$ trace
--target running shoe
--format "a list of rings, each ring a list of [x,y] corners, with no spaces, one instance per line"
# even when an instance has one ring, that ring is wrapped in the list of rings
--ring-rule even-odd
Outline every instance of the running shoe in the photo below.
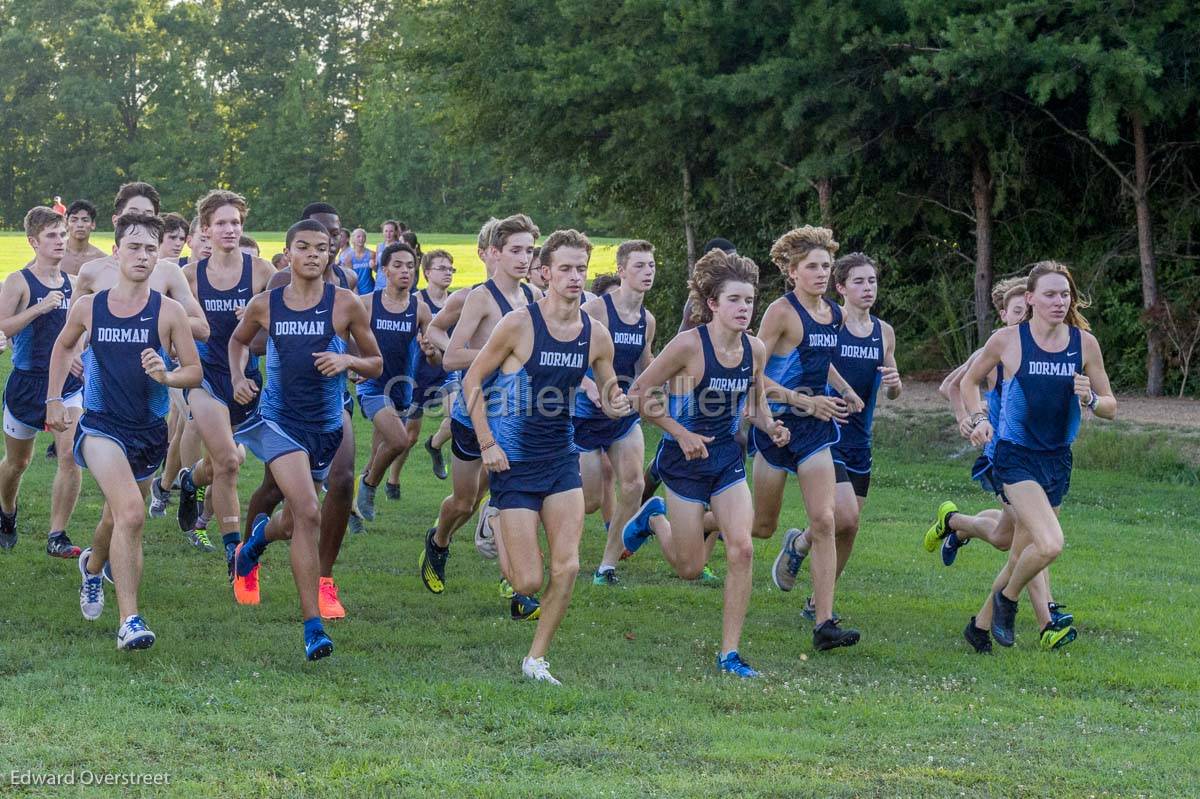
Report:
[[[724,673],[732,674],[742,678],[756,678],[761,676],[761,674],[744,661],[735,649],[722,657],[719,653],[716,660],[718,670]]]
[[[976,617],[972,616],[962,635],[978,654],[990,654],[992,651],[992,643],[989,631],[979,628],[976,624]]]
[[[319,612],[322,619],[340,619],[346,617],[346,611],[339,599],[337,587],[332,577],[320,577],[319,582]]]
[[[512,599],[515,592],[510,582],[505,578],[501,577],[499,581],[499,593],[501,598],[506,599]]]
[[[562,684],[550,673],[547,661],[543,657],[535,658],[525,657],[522,662],[522,672],[525,677],[532,680],[540,682],[546,682],[557,687]]]
[[[385,496],[390,501],[399,501],[401,498],[401,488],[399,483],[386,482],[385,487]]]
[[[706,564],[702,570],[701,574],[694,581],[705,585],[718,586],[723,583],[722,578],[714,572],[710,566]]]
[[[368,485],[365,481],[365,476],[360,477],[355,506],[362,519],[369,522],[375,520],[375,509],[374,505],[376,488]]]
[[[67,559],[71,559],[78,558],[82,550],[71,542],[66,533],[61,531],[49,536],[47,540],[46,551],[49,556]]]
[[[45,454],[46,459],[51,460],[57,460],[57,454],[56,443],[52,440],[47,447]]]
[[[860,639],[859,631],[852,629],[841,629],[839,620],[831,619],[815,627],[813,631],[813,643],[815,648],[820,651],[824,651],[840,647],[850,647],[858,643]]]
[[[233,589],[236,601],[243,605],[257,605],[261,602],[259,582],[260,565],[257,559],[262,555],[247,550],[248,541],[239,543],[234,553]],[[255,519],[251,536],[264,535],[269,518],[266,514],[259,514]]]
[[[622,531],[623,546],[631,554],[635,553],[645,542],[648,538],[654,535],[650,525],[650,520],[655,516],[666,514],[666,504],[662,498],[655,496],[646,501],[625,525]]]
[[[307,660],[312,661],[327,657],[333,653],[333,642],[323,628],[319,627],[305,636],[305,650]]]
[[[18,509],[15,509],[11,516],[0,511],[0,549],[7,550],[11,550],[15,547],[18,538],[17,523],[17,515]]]
[[[155,642],[155,635],[146,625],[141,616],[135,614],[126,618],[119,629],[117,635],[117,649],[122,650],[140,650],[150,648]]]
[[[192,469],[186,467],[180,470],[178,480],[180,493],[177,514],[177,520],[180,528],[185,534],[189,534],[195,529],[197,520],[203,506],[203,493],[194,483],[192,477]]]
[[[947,526],[947,517],[958,510],[954,502],[946,501],[939,505],[934,523],[925,534],[923,542],[926,551],[932,553],[937,549],[938,541],[942,540],[950,531]]]
[[[187,534],[187,541],[195,548],[206,553],[216,551],[208,535],[206,529],[202,528],[197,528]]]
[[[490,560],[495,560],[498,556],[494,524],[500,513],[499,509],[489,505],[486,497],[479,511],[475,532],[475,546],[480,555]]]
[[[620,582],[615,569],[611,568],[603,571],[597,570],[593,575],[593,585],[602,586],[614,586],[619,584]]]
[[[795,544],[802,534],[802,530],[795,528],[790,528],[785,534],[780,551],[775,560],[772,570],[772,581],[779,590],[789,592],[794,588],[799,571],[807,553],[800,553],[795,550]]]
[[[951,531],[945,535],[942,543],[941,552],[941,557],[945,566],[949,567],[955,562],[957,555],[959,549],[969,544],[969,539],[965,541],[959,538],[955,532]]]
[[[81,613],[86,620],[92,621],[96,620],[101,616],[105,602],[105,598],[103,586],[104,578],[103,574],[93,576],[87,571],[88,559],[92,551],[90,547],[82,551],[78,559],[78,565],[81,576],[81,584],[79,595]]]
[[[624,548],[619,558],[619,560],[623,561],[628,559],[632,557],[633,553]]]
[[[993,616],[991,628],[992,635],[996,642],[1002,646],[1009,647],[1013,646],[1015,639],[1014,625],[1018,609],[1018,603],[1003,596],[1001,590],[993,593]]]
[[[162,489],[160,478],[155,478],[151,484],[151,490],[152,496],[149,508],[149,514],[151,518],[163,518],[166,514],[166,508],[171,502],[171,491]]]
[[[436,545],[433,540],[437,528],[430,527],[427,533],[423,550],[419,557],[418,567],[423,584],[431,593],[440,594],[445,590],[445,570],[446,562],[450,553],[449,548],[443,548]]]
[[[815,623],[816,619],[816,615],[815,604],[811,595],[807,600],[801,612],[801,616],[811,622]],[[832,614],[833,620],[840,622],[840,617],[835,610]]]
[[[447,480],[448,474],[443,456],[440,449],[436,448],[432,445],[432,436],[426,440],[424,445],[427,452],[430,456],[432,469],[436,478],[440,480]]]
[[[1066,627],[1072,625],[1074,620],[1073,614],[1064,611],[1067,605],[1051,602],[1048,605],[1052,625],[1058,628]]]
[[[1053,623],[1049,623],[1042,629],[1040,639],[1040,648],[1045,651],[1050,651],[1062,648],[1074,641],[1077,636],[1077,630],[1074,626],[1055,627]]]
[[[361,517],[354,513],[349,516],[348,523],[348,531],[354,535],[358,535],[365,532],[365,525]]]
[[[540,604],[536,598],[515,592],[510,601],[510,612],[512,619],[516,621],[525,620],[534,620],[538,618],[540,614]]]

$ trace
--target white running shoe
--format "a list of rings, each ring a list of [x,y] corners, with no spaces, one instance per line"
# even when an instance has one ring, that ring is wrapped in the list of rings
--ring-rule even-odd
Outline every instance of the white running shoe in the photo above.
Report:
[[[499,515],[500,510],[488,504],[486,497],[484,503],[479,512],[475,535],[475,545],[479,554],[490,560],[495,560],[498,556],[497,545],[495,539],[494,521]]]
[[[117,649],[122,650],[132,650],[147,649],[155,643],[155,635],[146,625],[140,615],[131,615],[125,619],[117,634]]]
[[[552,675],[549,670],[547,661],[543,657],[535,658],[525,657],[522,663],[522,671],[525,677],[535,681],[543,681],[556,686],[560,686],[561,682]]]
[[[79,595],[81,613],[86,620],[93,621],[100,618],[105,604],[104,583],[104,574],[92,576],[87,570],[87,565],[92,549],[88,547],[82,551],[78,559],[78,563],[81,576],[81,584]]]
[[[171,491],[165,491],[160,488],[160,481],[157,476],[151,483],[151,491],[152,495],[149,510],[149,514],[151,518],[160,518],[164,517],[166,513],[166,509],[171,502]]]

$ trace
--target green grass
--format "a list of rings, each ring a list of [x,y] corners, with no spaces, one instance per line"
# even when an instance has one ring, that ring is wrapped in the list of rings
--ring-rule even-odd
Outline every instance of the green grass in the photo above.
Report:
[[[837,610],[865,634],[858,648],[816,655],[799,611],[808,587],[806,571],[796,593],[781,595],[767,577],[779,538],[756,546],[755,587],[742,652],[766,677],[746,683],[716,675],[712,662],[719,638],[721,591],[674,579],[653,542],[622,568],[623,585],[599,589],[583,576],[549,659],[564,688],[529,685],[518,674],[533,628],[510,620],[496,592],[496,567],[475,555],[468,527],[454,544],[445,595],[428,595],[416,574],[417,552],[448,485],[433,479],[425,452],[415,453],[404,476],[402,502],[379,501],[379,519],[364,536],[348,536],[336,572],[350,618],[328,625],[338,651],[315,665],[303,662],[297,601],[284,544],[265,554],[261,607],[235,607],[220,554],[201,555],[187,546],[172,519],[147,521],[141,607],[160,640],[150,652],[126,654],[115,651],[115,596],[99,622],[89,625],[77,612],[77,567],[42,555],[52,464],[38,456],[24,481],[20,544],[0,560],[0,774],[17,771],[167,772],[173,795],[225,797],[414,795],[427,796],[1196,796],[1199,663],[1195,534],[1200,500],[1194,488],[1105,462],[1077,470],[1063,515],[1068,547],[1054,570],[1055,595],[1076,613],[1081,638],[1062,653],[1041,653],[1027,602],[1020,612],[1017,647],[985,658],[969,654],[960,634],[1004,557],[977,542],[948,570],[919,541],[938,500],[953,496],[966,511],[990,504],[965,478],[974,454],[963,450],[944,419],[881,420],[875,477],[856,553],[839,588]],[[99,493],[88,475],[70,532],[85,544],[99,512]],[[604,534],[597,518],[588,518],[582,556],[584,574],[597,563]],[[799,491],[790,487],[782,524],[803,524]],[[239,482],[244,499],[262,471],[251,460]],[[101,795],[78,787],[16,791],[48,795]],[[370,430],[356,418],[361,464]],[[141,788],[129,795],[162,794],[162,788]],[[713,566],[725,573],[719,547]]]
[[[451,253],[457,270],[452,283],[454,287],[472,285],[484,280],[484,268],[476,253],[476,236],[472,234],[445,234],[432,233],[420,235],[422,250],[445,249]],[[23,232],[0,231],[0,278],[23,267],[33,256]],[[619,239],[598,239],[593,239],[594,248],[589,272],[590,276],[615,270],[615,252]],[[285,231],[247,232],[259,243],[261,254],[267,259],[283,249]],[[91,242],[106,252],[111,248],[112,235],[107,232],[95,232]],[[368,236],[368,246],[374,250],[381,239],[377,236]]]

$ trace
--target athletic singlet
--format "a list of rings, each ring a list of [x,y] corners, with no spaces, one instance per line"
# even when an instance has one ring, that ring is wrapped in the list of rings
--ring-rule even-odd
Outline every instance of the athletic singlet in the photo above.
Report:
[[[616,309],[611,296],[606,294],[603,298],[607,313],[608,329],[614,345],[614,371],[623,390],[627,390],[636,376],[637,365],[644,351],[645,335],[647,325],[645,307],[640,308],[638,322],[629,325],[623,321]],[[576,395],[575,416],[581,418],[607,418],[600,407],[590,400],[585,392],[581,391]],[[590,367],[587,372],[587,377],[595,379]]]
[[[151,379],[142,368],[142,353],[147,347],[163,354],[158,327],[163,295],[151,289],[147,302],[140,311],[128,317],[115,316],[109,309],[108,302],[110,291],[106,289],[96,294],[93,299],[89,346],[84,355],[84,408],[86,413],[95,413],[125,428],[143,429],[166,416],[169,408],[169,399],[167,387]]]
[[[346,352],[345,342],[334,334],[333,315],[337,288],[326,282],[320,301],[314,306],[301,310],[291,310],[284,301],[285,286],[274,289],[269,292],[269,321],[266,357],[266,379],[259,410],[262,418],[296,428],[316,432],[329,432],[342,429],[342,408],[343,376],[326,377],[317,370],[313,354],[325,351],[339,353]]]
[[[350,288],[348,277],[346,275],[346,271],[339,265],[335,263],[332,266],[332,271],[338,283],[339,287],[346,289]]]
[[[501,312],[502,317],[512,312],[514,308],[492,280],[490,279],[479,285],[484,286],[492,296]],[[468,427],[472,427],[470,416],[461,391],[456,396],[451,413],[452,419]],[[519,284],[526,299],[527,307],[534,303],[532,290],[525,283]],[[485,380],[482,387],[485,391],[489,388],[494,376]],[[459,379],[466,374],[467,368],[459,371]]]
[[[845,448],[870,448],[872,444],[873,415],[876,405],[878,390],[882,377],[878,369],[883,365],[884,344],[880,320],[871,315],[872,329],[866,337],[855,336],[845,325],[839,329],[837,350],[832,362],[837,370],[864,403],[864,409],[849,416],[847,423],[841,426],[841,438],[838,446]]]
[[[253,260],[251,255],[242,253],[242,270],[238,283],[228,290],[216,290],[209,281],[207,274],[209,259],[203,259],[197,265],[196,276],[197,298],[209,323],[210,333],[208,340],[195,342],[204,368],[229,373],[228,343],[238,324],[237,309],[244,309],[253,295]],[[244,371],[247,377],[258,377],[258,358],[251,356]]]
[[[373,293],[375,286],[375,282],[372,270],[373,255],[365,249],[363,256],[357,257],[352,248],[346,251],[344,260],[349,260],[350,266],[356,274],[358,294],[363,295]]]
[[[178,264],[180,268],[186,267],[189,261],[188,257],[181,256],[176,260],[178,260]]]
[[[487,399],[489,423],[497,443],[504,451],[510,462],[517,462],[559,458],[574,451],[573,428],[571,421],[572,394],[577,390],[590,360],[591,319],[587,313],[580,312],[582,323],[581,332],[572,340],[560,341],[551,335],[538,304],[529,304],[528,309],[533,329],[533,341],[530,356],[518,371],[508,374],[497,371],[492,377]]]
[[[999,430],[1003,391],[1004,377],[1003,363],[999,363],[996,369],[996,379],[993,388],[986,392],[985,397],[987,404],[987,411],[988,419],[994,431]],[[993,456],[996,443],[996,435],[983,447],[983,454],[989,458]]]
[[[831,321],[826,324],[817,323],[799,301],[792,291],[784,295],[802,321],[804,337],[792,352],[782,355],[771,355],[765,368],[765,373],[786,389],[794,391],[804,391],[811,395],[818,396],[827,395],[828,368],[838,350],[838,336],[842,323],[841,307],[824,300],[831,310]],[[789,403],[771,403],[772,412],[791,415],[799,412]]]
[[[62,283],[59,287],[47,287],[26,267],[19,272],[27,283],[29,297],[25,310],[39,304],[51,291],[61,291],[63,296],[58,306],[53,310],[37,317],[31,321],[11,339],[13,368],[25,372],[48,375],[50,356],[55,342],[65,323],[72,294],[72,284],[68,273],[61,273]],[[68,376],[68,385],[74,381],[74,388],[78,388],[78,379]],[[63,393],[69,393],[72,389],[66,386]]]
[[[379,377],[367,379],[357,385],[357,393],[361,396],[373,396],[382,395],[387,391],[396,409],[402,411],[411,404],[416,359],[424,356],[416,342],[418,327],[418,298],[412,293],[403,312],[394,313],[384,307],[382,292],[373,297],[370,324],[383,358],[383,371]]]
[[[704,375],[691,392],[686,394],[670,394],[669,399],[669,414],[690,432],[713,437],[710,446],[732,441],[739,428],[748,392],[753,380],[753,354],[748,334],[742,333],[743,357],[737,366],[727,368],[719,362],[712,344],[707,324],[696,328],[701,342],[704,360]],[[673,440],[669,434],[664,433],[664,439]]]
[[[432,364],[423,355],[418,357],[416,368],[416,382],[418,386],[441,386],[449,376],[440,364],[436,365]],[[429,295],[427,289],[421,289],[416,293],[430,309],[431,317],[436,315],[442,308],[434,303]],[[447,334],[452,335],[453,327]]]
[[[1076,437],[1081,417],[1080,404],[1074,393],[1074,375],[1082,370],[1082,354],[1081,335],[1078,328],[1069,325],[1068,345],[1060,352],[1047,352],[1036,343],[1027,321],[1019,326],[1021,353],[1020,368],[1004,384],[997,437],[1029,449],[1041,451],[1057,450],[1070,445]]]

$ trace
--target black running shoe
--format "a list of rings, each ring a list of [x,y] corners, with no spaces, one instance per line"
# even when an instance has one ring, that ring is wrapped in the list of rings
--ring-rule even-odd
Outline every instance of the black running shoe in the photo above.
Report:
[[[180,529],[186,534],[191,534],[195,529],[197,519],[201,508],[199,495],[192,479],[192,468],[183,468],[180,473],[178,480],[180,493],[177,518]]]
[[[813,643],[815,648],[820,651],[828,650],[840,647],[849,647],[858,643],[860,639],[859,631],[851,629],[841,629],[839,620],[831,619],[813,628]]]
[[[48,537],[46,551],[49,556],[67,559],[77,559],[81,553],[81,548],[73,544],[68,537],[65,532],[59,532]]]
[[[51,441],[47,448],[45,452],[45,457],[49,460],[57,460],[57,451],[55,442]]]
[[[439,594],[444,591],[445,567],[449,554],[449,548],[441,548],[432,541],[437,528],[430,528],[426,535],[424,548],[419,558],[419,570],[422,581],[426,588],[432,593]]]
[[[431,458],[433,473],[440,480],[446,480],[448,475],[443,456],[441,450],[436,448],[432,444],[432,436],[425,441],[425,448]]]
[[[0,511],[0,549],[7,550],[11,550],[15,547],[18,538],[17,525],[17,509],[15,509],[11,516]]]
[[[390,501],[399,501],[401,498],[401,489],[400,484],[397,483],[385,482],[385,496]]]
[[[1018,608],[1018,602],[1010,600],[1003,596],[1002,592],[996,591],[993,595],[993,616],[991,628],[991,633],[996,642],[1002,646],[1007,647],[1013,646],[1015,639],[1014,626]]]
[[[964,630],[963,636],[971,645],[976,653],[981,654],[990,654],[992,651],[992,644],[989,632],[976,626],[976,617],[973,616]]]

